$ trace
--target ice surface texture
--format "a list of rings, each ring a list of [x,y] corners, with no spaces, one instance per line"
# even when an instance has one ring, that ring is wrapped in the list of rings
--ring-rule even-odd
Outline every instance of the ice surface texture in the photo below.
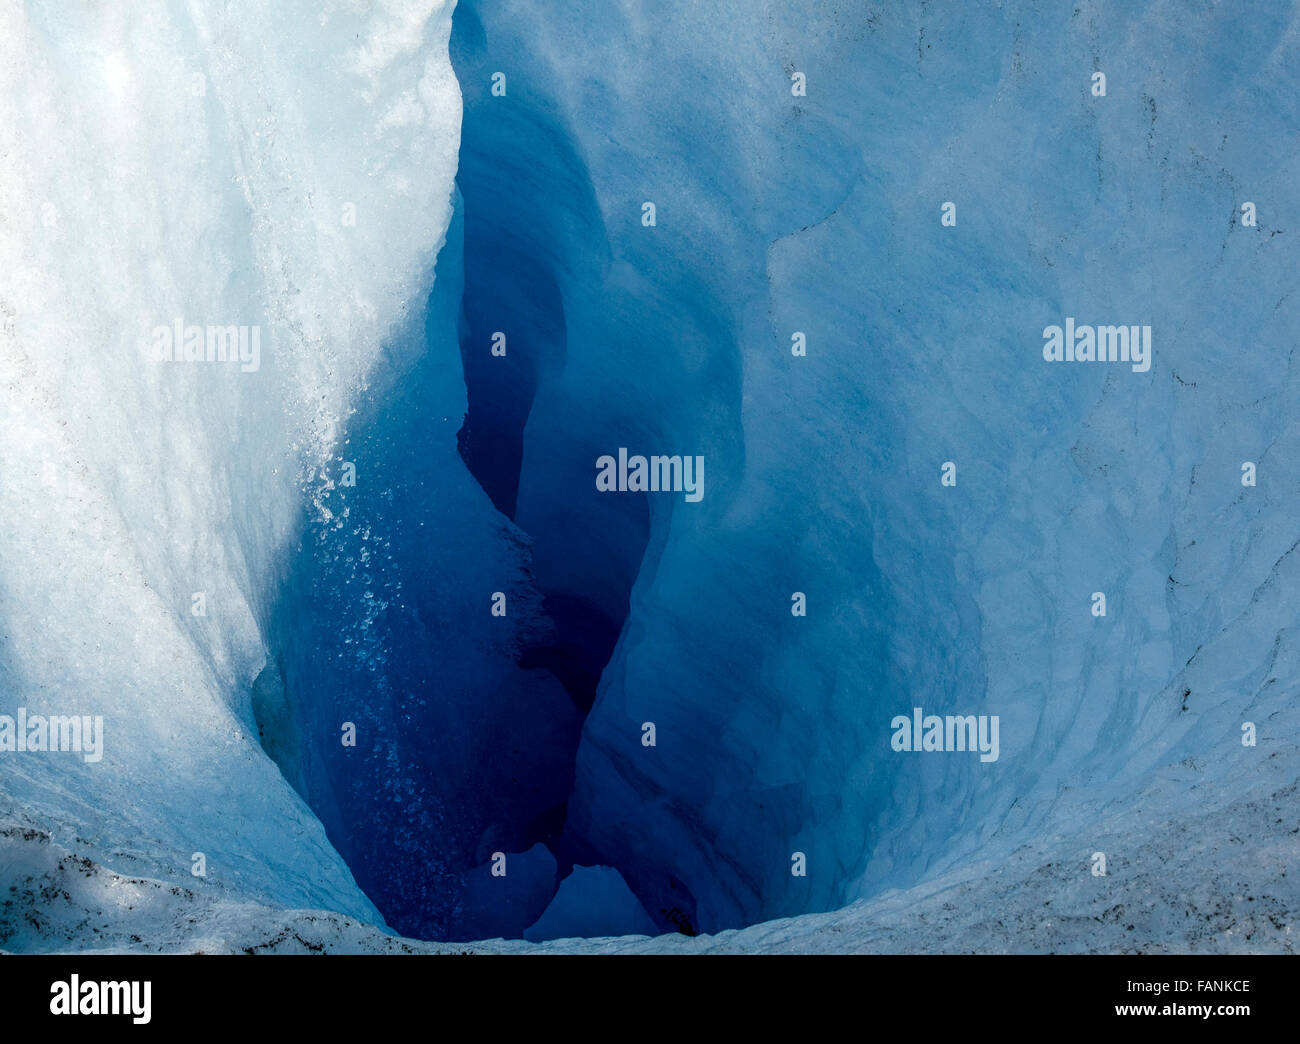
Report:
[[[1297,581],[1294,207],[1296,16],[1291,4],[1240,14],[1169,3],[1002,4],[732,3],[646,5],[588,0],[543,9],[522,0],[478,0],[459,7],[452,48],[467,107],[460,177],[470,222],[477,207],[503,212],[558,288],[564,340],[543,359],[525,430],[515,521],[533,538],[536,577],[545,586],[569,584],[610,603],[645,539],[625,625],[583,734],[568,830],[622,872],[653,914],[674,908],[705,929],[825,908],[1044,836],[1062,819],[1077,825],[1130,794],[1157,765],[1185,764],[1189,783],[1164,793],[1168,816],[1243,792],[1269,757],[1294,758],[1297,657],[1291,608]],[[702,504],[650,495],[648,538],[638,533],[632,498],[582,496],[595,454],[619,447],[705,456],[710,483]],[[1000,715],[1001,759],[892,753],[889,720],[919,704],[929,712]],[[1152,369],[1044,362],[1042,329],[1065,320],[1152,325]],[[1241,462],[1255,461],[1267,479],[1243,488]],[[642,722],[656,722],[658,747],[639,746]],[[1242,747],[1245,720],[1261,728],[1259,747]],[[808,877],[791,877],[793,851],[807,853]],[[807,618],[790,615],[794,591],[807,594]],[[508,74],[507,96],[489,93],[496,70]],[[957,486],[940,485],[945,460],[958,466]],[[807,358],[791,356],[793,333],[806,334]],[[957,203],[957,226],[940,224],[944,202]],[[1260,208],[1257,227],[1242,226],[1246,201]],[[1104,98],[1090,91],[1095,70],[1109,78]],[[641,224],[643,202],[656,203],[656,227]],[[1090,613],[1096,591],[1108,597],[1106,618]],[[806,75],[807,96],[792,95],[793,73]]]
[[[46,931],[8,920],[7,948],[77,946],[78,909],[112,922],[100,885],[116,873],[169,916],[193,903],[213,918],[216,948],[293,945],[255,927],[266,908],[322,908],[372,924],[395,909],[407,930],[438,937],[601,930],[592,898],[627,931],[646,930],[607,868],[558,877],[571,862],[615,868],[656,926],[711,931],[869,900],[845,913],[758,927],[717,946],[870,948],[1089,948],[1094,931],[1169,948],[1240,948],[1241,891],[1276,885],[1295,847],[1297,502],[1295,186],[1298,27],[1294,5],[1192,10],[1182,3],[934,4],[464,0],[451,4],[327,5],[323,12],[38,9],[0,14],[0,145],[19,162],[0,169],[0,525],[0,706],[105,715],[105,761],[0,755],[0,794],[12,805],[13,895],[62,878],[50,845],[103,865]],[[151,364],[148,331],[174,319],[263,325],[258,374]],[[705,500],[595,492],[594,460],[619,448],[705,458]],[[917,705],[934,714],[999,714],[1001,758],[892,752],[890,720]],[[1065,320],[1152,326],[1152,368],[1044,362],[1042,329]],[[1261,947],[1283,947],[1295,889],[1284,885],[1256,918]],[[500,848],[519,866],[509,903],[493,904],[487,860]],[[352,921],[319,945],[384,949]],[[1211,904],[1220,920],[1168,913],[1177,893]],[[354,760],[336,741],[341,719],[363,730]],[[198,899],[154,897],[152,880],[184,883]],[[511,333],[506,361],[485,355],[495,329]],[[491,591],[508,593],[507,620],[487,614]],[[193,851],[207,853],[209,878],[189,876]],[[1094,850],[1107,852],[1110,877],[1088,873]],[[1261,855],[1242,862],[1234,822]],[[358,464],[358,487],[339,485],[344,460]],[[1041,928],[1049,904],[1070,914]]]
[[[268,658],[270,614],[306,504],[321,501],[353,401],[367,384],[408,366],[392,350],[419,341],[423,301],[451,215],[461,104],[446,50],[452,4],[405,2],[353,4],[294,5],[10,5],[0,16],[0,209],[5,215],[0,244],[0,530],[3,627],[0,642],[0,710],[104,715],[106,753],[96,766],[71,756],[5,755],[0,763],[0,794],[65,839],[82,838],[114,869],[191,883],[191,856],[203,852],[211,872],[203,887],[280,904],[328,907],[372,919],[378,917],[310,811],[259,747],[250,693]],[[246,374],[225,364],[156,364],[150,332],[179,318],[187,323],[261,326],[261,369]],[[192,615],[195,592],[206,596],[206,616]]]

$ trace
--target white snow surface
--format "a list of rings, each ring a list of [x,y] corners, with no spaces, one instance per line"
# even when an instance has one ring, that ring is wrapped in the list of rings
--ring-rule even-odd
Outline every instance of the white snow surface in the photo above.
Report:
[[[891,891],[830,913],[803,915],[693,939],[677,934],[531,943],[509,940],[443,944],[396,937],[360,920],[321,910],[292,910],[216,897],[203,885],[188,887],[115,873],[50,840],[47,834],[14,818],[0,825],[0,862],[14,886],[0,913],[0,934],[14,952],[329,953],[860,953],[1260,953],[1297,952],[1292,926],[1300,901],[1300,830],[1294,816],[1300,790],[1287,766],[1295,747],[1269,748],[1254,786],[1235,802],[1207,805],[1172,820],[1166,808],[1170,793],[1201,793],[1207,766],[1190,761],[1157,775],[1135,800],[1096,814],[1082,833],[1045,835],[1002,856],[984,857],[906,890]],[[1092,875],[1090,857],[1095,849],[1111,852],[1106,877]]]

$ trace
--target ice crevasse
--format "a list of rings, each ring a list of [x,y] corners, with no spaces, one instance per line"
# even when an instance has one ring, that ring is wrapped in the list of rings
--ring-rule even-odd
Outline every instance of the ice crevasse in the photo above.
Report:
[[[898,947],[926,902],[933,934],[995,897],[1033,928],[1064,905],[1093,931],[1150,900],[1154,866],[1190,896],[1222,865],[1227,908],[1249,889],[1285,924],[1297,897],[1276,872],[1294,857],[1296,750],[1294,591],[1298,589],[1293,208],[1296,9],[1279,3],[1246,20],[1176,4],[928,5],[466,0],[266,11],[255,5],[6,10],[3,18],[0,329],[0,712],[103,714],[104,759],[0,757],[9,845],[27,829],[120,875],[174,883],[202,903],[320,910],[425,938],[548,937],[578,931],[718,930],[795,916],[750,938],[775,946],[826,924],[808,915],[858,902],[850,940]],[[261,328],[257,371],[153,362],[152,331],[176,321]],[[704,497],[599,493],[594,462],[621,449],[704,458]],[[919,706],[928,714],[998,716],[998,759],[894,751],[890,722]],[[1045,361],[1043,329],[1066,322],[1150,326],[1150,368]],[[1258,820],[1254,868],[1231,859],[1231,824]],[[1191,898],[1187,919],[1143,925],[1178,946],[1204,921]],[[50,930],[8,922],[5,948],[50,947]],[[1150,839],[1196,820],[1181,862]],[[507,896],[488,871],[496,851],[512,860]],[[1045,946],[1085,945],[1058,924]],[[344,720],[364,738],[353,750],[337,742]],[[239,941],[230,905],[211,915]],[[862,925],[901,924],[883,944]]]

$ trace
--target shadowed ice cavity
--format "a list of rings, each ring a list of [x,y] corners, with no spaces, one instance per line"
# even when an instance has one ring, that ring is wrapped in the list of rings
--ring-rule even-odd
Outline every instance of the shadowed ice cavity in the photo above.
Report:
[[[552,381],[568,365],[566,299],[598,285],[590,270],[607,262],[605,234],[584,163],[571,147],[569,133],[542,108],[493,106],[495,99],[473,87],[480,81],[481,39],[472,7],[465,5],[454,23],[450,53],[464,84],[465,109],[458,181],[465,199],[465,282],[461,347],[469,407],[459,436],[462,458],[499,510],[521,523],[532,539],[545,611],[555,628],[548,641],[524,650],[522,665],[548,667],[563,683],[584,713],[591,707],[601,673],[618,637],[648,536],[648,512],[642,497],[600,499],[593,483],[596,442],[577,451],[572,440],[593,436],[591,421],[579,415],[570,416],[566,432],[527,455],[525,435],[538,387]],[[544,511],[559,507],[566,518],[600,516],[597,538],[558,519],[538,518],[533,488],[540,488]]]
[[[273,631],[286,704],[260,700],[264,743],[318,814],[360,884],[397,931],[430,939],[519,934],[540,915],[556,889],[554,858],[523,853],[555,835],[569,787],[581,715],[550,672],[516,666],[518,651],[543,641],[539,598],[527,574],[527,541],[493,506],[458,460],[455,434],[465,410],[455,333],[461,283],[458,215],[438,262],[437,278],[422,331],[402,331],[393,338],[392,371],[373,383],[370,401],[355,419],[334,469],[308,483],[313,501],[299,554],[275,610]],[[494,852],[506,853],[510,872],[490,890],[484,887]],[[490,614],[495,591],[506,595],[507,617]],[[340,742],[347,721],[356,725],[356,747]],[[356,465],[356,486],[345,486],[345,462]],[[259,681],[259,689],[275,693],[280,684]]]
[[[377,377],[332,469],[310,479],[306,533],[274,612],[273,643],[278,655],[254,686],[254,706],[263,745],[318,814],[361,885],[396,931],[427,938],[518,937],[545,912],[574,859],[562,835],[582,717],[622,619],[606,618],[582,599],[543,598],[530,573],[530,539],[498,512],[458,456],[457,430],[467,411],[457,340],[465,278],[461,265],[465,205],[459,202],[421,332],[394,331],[388,370]],[[639,931],[647,922],[623,916],[638,904],[625,889],[605,887],[592,894],[614,912],[597,922]],[[584,929],[562,906],[550,914],[545,931],[573,936]],[[505,596],[505,617],[491,612],[497,592]],[[465,288],[466,312],[478,307],[475,292]],[[348,723],[355,727],[356,746],[343,745]]]

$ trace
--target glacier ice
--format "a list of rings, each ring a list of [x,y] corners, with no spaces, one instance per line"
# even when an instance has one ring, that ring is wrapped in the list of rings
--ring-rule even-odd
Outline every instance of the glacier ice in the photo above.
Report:
[[[292,567],[270,614],[270,635],[288,706],[277,734],[304,751],[289,762],[300,767],[294,783],[319,816],[362,887],[398,931],[426,938],[468,938],[481,933],[519,936],[554,894],[555,860],[547,873],[526,873],[523,853],[548,836],[533,829],[563,807],[570,787],[582,717],[558,681],[546,670],[516,666],[517,650],[546,636],[535,606],[540,600],[527,575],[526,540],[494,510],[458,457],[457,432],[466,394],[457,369],[456,321],[460,288],[455,251],[443,249],[425,326],[412,351],[431,345],[404,374],[399,385],[354,417],[343,453],[356,470],[356,485],[349,487],[338,470],[310,508]],[[511,872],[499,881],[489,875],[490,856],[511,852]],[[351,722],[359,733],[355,748],[341,745],[340,724]],[[490,614],[491,594],[501,592],[508,616]],[[447,243],[459,244],[461,221],[453,218]],[[543,895],[534,884],[540,876],[550,882]]]
[[[209,888],[289,906],[316,906],[379,919],[307,805],[290,789],[258,744],[250,694],[267,661],[271,604],[306,500],[323,498],[320,475],[363,387],[405,368],[392,351],[413,321],[450,220],[461,107],[446,51],[452,4],[326,4],[311,18],[261,5],[6,6],[0,57],[3,150],[13,158],[0,177],[2,297],[0,451],[0,574],[5,592],[0,708],[104,715],[106,754],[96,767],[51,758],[6,757],[0,770],[5,802],[119,870],[190,883],[193,854],[206,855]],[[265,334],[257,373],[152,361],[150,332],[179,318],[189,324],[258,325]]]
[[[574,844],[621,870],[647,907],[709,930],[835,906],[1018,844],[1124,798],[1158,765],[1212,762],[1212,780],[1173,805],[1236,797],[1253,785],[1262,748],[1242,747],[1241,722],[1268,720],[1275,753],[1293,761],[1287,691],[1296,684],[1285,603],[1295,548],[1290,457],[1294,304],[1285,237],[1295,26],[1290,5],[1245,25],[1225,12],[1194,18],[1174,4],[961,8],[859,3],[672,5],[671,17],[648,17],[639,4],[578,2],[550,12],[506,0],[461,3],[451,43],[467,106],[460,175],[471,241],[475,221],[543,271],[559,333],[537,353],[513,518],[531,536],[538,585],[577,593],[627,617],[584,730],[567,827]],[[712,488],[699,506],[647,496],[648,534],[634,501],[583,494],[594,457],[633,442],[707,458]],[[1153,325],[1154,362],[1148,374],[1045,366],[1040,330],[1068,315]],[[1003,752],[998,762],[890,756],[888,721],[920,704],[937,713],[999,714]],[[1239,463],[1268,457],[1268,491],[1241,487]],[[1237,220],[1242,202],[1266,198],[1274,217],[1250,229]],[[466,287],[501,313],[499,280]],[[1093,69],[1109,71],[1109,94],[1091,95]],[[636,742],[646,720],[658,728],[653,752]],[[958,200],[958,226],[941,224],[941,205]],[[496,69],[509,69],[505,98],[490,92]],[[1090,597],[1108,592],[1110,614],[1093,617]],[[940,485],[946,461],[958,463],[959,485]],[[790,615],[792,592],[806,595],[808,616]],[[804,879],[789,873],[794,851],[812,868]],[[657,204],[654,228],[641,222],[645,201]]]
[[[0,15],[0,136],[19,164],[0,171],[0,513],[0,710],[105,715],[103,762],[0,754],[0,886],[37,920],[0,914],[0,948],[282,949],[296,943],[395,953],[391,929],[428,939],[541,939],[546,949],[1089,949],[1137,940],[1162,949],[1290,948],[1299,663],[1290,613],[1298,586],[1293,245],[1296,6],[1190,12],[1177,2],[978,5],[581,0],[543,7],[518,0],[398,1],[369,5],[10,9]],[[152,363],[148,333],[176,321],[262,329],[258,371]],[[918,707],[937,715],[999,716],[998,759],[891,751],[891,720]],[[1044,361],[1044,329],[1066,322],[1150,326],[1150,369]],[[705,459],[706,496],[599,492],[595,462],[622,449]],[[716,935],[576,943],[566,937],[676,930]],[[146,942],[111,896],[133,895]],[[70,882],[66,854],[95,869]]]
[[[531,942],[541,942],[570,937],[590,938],[639,935],[654,936],[659,934],[655,924],[646,913],[617,870],[606,866],[575,866],[572,873],[560,883],[553,900],[539,919],[523,932],[523,938]]]

